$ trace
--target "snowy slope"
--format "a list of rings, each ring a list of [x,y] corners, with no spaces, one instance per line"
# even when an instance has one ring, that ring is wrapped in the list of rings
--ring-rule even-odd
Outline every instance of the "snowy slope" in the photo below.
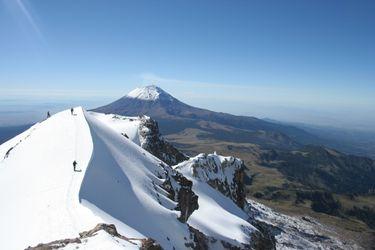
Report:
[[[159,190],[159,186],[164,180],[157,177],[164,175],[165,169],[161,168],[159,160],[138,146],[117,133],[112,129],[101,122],[93,116],[87,115],[87,120],[89,124],[94,145],[94,150],[92,154],[92,158],[85,175],[79,195],[81,201],[95,206],[98,210],[103,211],[134,229],[143,234],[153,238],[159,242],[164,248],[171,249],[175,246],[180,249],[184,248],[184,244],[190,235],[187,225],[179,222],[177,218],[180,212],[172,210],[175,206],[168,198],[164,190]]]
[[[69,111],[62,112],[41,123],[35,125],[20,135],[0,146],[0,198],[2,202],[0,209],[0,221],[7,226],[0,228],[0,241],[4,249],[22,249],[29,245],[34,245],[40,242],[75,236],[80,231],[85,230],[88,225],[95,225],[100,219],[79,203],[78,194],[85,170],[91,156],[93,145],[87,124],[81,109],[76,109],[76,116],[72,116]],[[75,159],[83,172],[73,172],[72,163]],[[13,147],[6,158],[6,152]]]
[[[144,187],[145,183],[156,183],[161,181],[154,175],[161,175],[160,167],[156,167],[161,161],[146,152],[148,157],[142,157],[144,151],[107,127],[105,127],[92,116],[87,117],[91,130],[94,143],[97,147],[98,154],[94,146],[92,162],[100,164],[101,161],[109,162],[112,158],[117,159],[116,168],[120,167],[125,174],[124,180],[120,179],[121,173],[114,169],[109,171],[108,167],[95,175],[98,181],[105,182],[105,176],[113,171],[113,175],[109,179],[109,183],[116,181],[121,183],[129,181],[131,186],[140,189],[124,196],[130,197],[135,194],[134,200],[127,199],[122,204],[118,198],[110,197],[109,200],[102,200],[98,198],[98,185],[95,177],[91,177],[90,166],[85,176],[92,179],[92,186],[86,187],[86,180],[82,185],[82,190],[95,190],[90,199],[95,199],[96,203],[89,201],[94,204],[111,214],[116,218],[125,217],[120,221],[125,221],[133,227],[157,240],[161,245],[165,246],[169,242],[162,242],[168,235],[173,245],[183,249],[183,246],[178,244],[184,242],[183,237],[189,236],[181,230],[177,235],[176,232],[181,228],[168,226],[164,221],[168,220],[177,222],[177,220],[171,220],[169,209],[167,215],[163,215],[164,209],[156,212],[160,215],[155,215],[155,208],[160,207],[155,199],[150,199],[148,192],[153,193],[153,185],[149,186],[146,193]],[[203,182],[193,182],[193,191],[199,196],[199,209],[193,213],[188,222],[192,226],[209,236],[228,242],[234,245],[247,244],[250,242],[250,233],[256,229],[245,220],[249,217],[230,200]],[[148,199],[154,203],[147,205],[150,207],[145,211],[139,210],[138,201]],[[167,227],[167,232],[159,232],[155,235],[147,221],[154,220],[157,232],[160,227]],[[115,189],[113,190],[103,190],[104,194],[112,193],[118,194],[122,197],[124,194]],[[113,149],[110,155],[106,156],[105,145],[102,145],[103,141],[109,147]],[[150,218],[145,219],[146,226],[140,223],[139,217],[143,217],[150,214]],[[120,211],[111,211],[115,208],[121,208]],[[179,236],[174,242],[173,235]],[[113,199],[120,203],[113,204]],[[150,178],[145,182],[144,177]],[[102,208],[103,204],[107,209]],[[103,188],[108,188],[104,184]],[[103,195],[104,199],[107,197]]]
[[[26,247],[57,240],[77,237],[78,233],[86,230],[101,222],[115,224],[119,233],[127,237],[142,239],[151,237],[165,249],[184,249],[194,246],[194,237],[188,224],[180,221],[181,212],[176,208],[180,190],[188,188],[186,181],[180,185],[181,177],[176,178],[177,172],[140,147],[135,135],[131,141],[119,133],[119,129],[124,129],[124,124],[114,122],[107,117],[84,111],[80,108],[75,108],[75,115],[71,115],[69,111],[63,111],[40,123],[0,146],[0,198],[2,202],[0,209],[0,221],[7,226],[0,227],[0,241],[2,249],[22,249]],[[224,248],[220,241],[243,247],[251,241],[250,235],[255,229],[246,220],[246,214],[229,199],[206,184],[193,181],[193,190],[198,196],[199,209],[193,212],[188,221],[190,226],[219,241],[215,243],[215,248]],[[111,238],[101,234],[91,241],[102,241],[105,246]],[[132,134],[137,126],[128,119],[127,133]],[[82,172],[74,172],[72,163],[75,159],[78,163],[78,169]]]
[[[69,244],[63,248],[66,250],[74,250],[78,249],[85,250],[104,250],[102,249],[119,250],[125,249],[134,250],[139,249],[142,245],[134,243],[121,239],[116,238],[103,231],[99,231],[96,235],[90,238],[83,240],[82,243],[77,243]]]
[[[234,245],[238,245],[238,242],[246,244],[251,241],[248,235],[257,230],[246,220],[250,217],[242,210],[229,198],[220,193],[211,187],[208,183],[211,180],[221,180],[229,185],[233,185],[233,177],[238,163],[234,161],[234,157],[225,157],[214,154],[207,155],[201,154],[177,165],[173,167],[187,178],[193,182],[193,191],[200,197],[199,201],[200,209],[192,214],[188,222],[192,226],[199,229],[207,235],[230,242]],[[216,167],[225,161],[232,163],[229,167],[222,169]],[[207,225],[206,221],[212,222]],[[224,234],[226,238],[222,238]],[[217,165],[214,164],[216,160]]]
[[[94,117],[102,122],[119,134],[131,140],[136,144],[168,164],[174,165],[187,159],[187,157],[162,138],[159,131],[158,123],[147,116],[134,117],[122,116],[114,114],[107,114],[92,112],[88,112],[89,115]]]
[[[357,245],[350,242],[341,241],[336,232],[312,218],[308,217],[304,217],[298,218],[278,213],[267,207],[255,201],[243,199],[244,200],[238,205],[245,208],[239,212],[245,211],[246,215],[242,215],[242,218],[257,226],[261,230],[261,234],[268,235],[269,243],[277,249],[360,249]],[[225,157],[215,154],[201,154],[177,165],[173,167],[195,183],[193,190],[201,197],[203,189],[202,185],[213,187],[221,193],[232,200],[237,203],[242,200],[237,194],[241,194],[241,184],[236,176],[243,171],[241,160],[233,157]],[[212,213],[208,210],[204,215],[200,216],[203,210],[201,209],[190,217],[188,222],[194,226],[200,218],[218,221],[220,218],[213,218],[219,213]],[[238,227],[230,228],[225,221],[214,227],[216,229],[223,225],[230,231],[238,229]],[[213,198],[217,201],[220,200],[217,193],[212,193],[208,198]],[[231,211],[231,216],[237,212],[228,208],[225,211]],[[212,235],[207,229],[205,233]],[[219,229],[222,233],[225,229]],[[263,249],[264,245],[258,247]]]
[[[95,118],[108,126],[113,129],[119,134],[125,135],[129,137],[129,139],[133,141],[135,143],[140,146],[141,144],[141,140],[139,136],[139,128],[141,123],[141,119],[138,117],[133,117],[121,116],[113,114],[105,114],[93,112],[88,112],[90,115],[95,117]]]

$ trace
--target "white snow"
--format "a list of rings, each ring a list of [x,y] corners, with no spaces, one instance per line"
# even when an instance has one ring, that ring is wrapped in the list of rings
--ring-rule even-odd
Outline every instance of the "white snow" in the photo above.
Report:
[[[188,221],[190,225],[207,235],[219,239],[224,240],[234,245],[239,245],[238,243],[248,244],[251,240],[250,233],[256,230],[251,224],[246,221],[248,216],[228,198],[212,188],[206,183],[192,179],[193,181],[193,190],[199,197],[198,204],[199,202],[199,209],[192,214]]]
[[[153,238],[165,248],[170,250],[174,246],[179,249],[184,248],[185,238],[189,239],[189,232],[186,224],[180,223],[177,219],[179,212],[165,207],[159,203],[158,196],[164,196],[162,193],[155,190],[155,185],[161,184],[163,180],[155,176],[163,173],[163,169],[159,165],[161,160],[159,160],[109,127],[102,123],[93,116],[87,115],[86,117],[91,131],[94,148],[90,164],[87,169],[79,194],[80,200],[88,201],[99,209],[98,214],[103,211],[117,219],[132,228],[149,237]]]
[[[58,113],[47,120],[34,126],[20,135],[0,146],[0,198],[1,202],[0,211],[0,220],[3,225],[0,229],[0,241],[3,249],[23,249],[30,245],[35,245],[42,242],[48,242],[58,239],[76,237],[78,233],[94,226],[102,220],[78,202],[78,194],[85,171],[90,159],[93,145],[87,124],[81,108],[75,108],[76,115],[72,116],[69,111]],[[73,172],[72,164],[75,159],[78,163],[78,167],[83,172]],[[4,158],[6,152],[10,147],[14,147],[9,153],[8,157]]]
[[[191,158],[184,163],[174,167],[178,170],[181,169],[180,171],[192,178],[206,182],[210,180],[217,180],[223,183],[226,182],[228,186],[232,186],[234,181],[233,179],[236,170],[241,168],[242,161],[236,158],[229,156],[226,157],[216,154],[216,152],[213,154],[205,154],[203,153]],[[198,165],[200,167],[194,167]]]
[[[217,191],[207,184],[208,179],[207,172],[202,172],[197,169],[199,171],[194,173],[194,164],[200,163],[203,154],[202,154],[190,159],[175,166],[174,169],[180,172],[187,178],[193,182],[193,190],[199,197],[199,209],[190,216],[188,223],[205,234],[231,243],[235,245],[239,245],[239,243],[247,244],[251,241],[250,234],[257,229],[248,222],[247,223],[248,215],[243,211],[230,199]],[[228,172],[222,172],[218,171],[219,175],[221,173],[220,177],[231,182],[233,178],[233,173],[229,179],[229,175],[230,169],[228,168]],[[219,161],[231,160],[231,157],[224,157],[216,155],[208,155]],[[218,176],[212,171],[213,177],[217,178]]]
[[[129,241],[119,238],[113,236],[102,230],[101,230],[96,233],[96,235],[82,240],[82,243],[77,243],[69,244],[61,249],[68,250],[74,250],[78,249],[89,250],[98,250],[109,249],[113,250],[132,249],[139,249],[141,246],[141,242],[135,240]]]
[[[1,249],[23,249],[27,247],[56,240],[77,237],[79,232],[90,230],[98,223],[108,223],[115,224],[119,233],[127,237],[141,238],[152,237],[165,249],[186,249],[185,243],[191,242],[188,225],[177,220],[180,212],[175,210],[176,203],[168,198],[166,191],[159,187],[165,180],[166,171],[174,171],[168,166],[162,167],[160,160],[150,154],[139,146],[138,129],[138,121],[128,118],[120,119],[91,112],[86,112],[81,108],[75,108],[75,115],[71,115],[69,111],[63,111],[40,123],[0,146],[0,220],[3,225],[0,229]],[[182,173],[193,182],[193,190],[198,196],[199,209],[192,214],[188,223],[202,232],[220,240],[224,240],[236,245],[250,242],[249,233],[255,229],[246,220],[248,216],[229,199],[204,182],[194,179],[187,167]],[[102,234],[84,244],[87,249],[93,249],[90,244],[99,246],[113,243],[109,235]],[[78,163],[78,169],[82,172],[74,172],[72,163],[75,159]],[[125,131],[131,140],[120,134]]]
[[[163,181],[154,175],[165,172],[159,165],[160,161],[137,145],[116,132],[94,116],[83,112],[81,108],[75,108],[76,115],[72,116],[69,111],[62,112],[35,126],[16,138],[0,146],[1,159],[10,147],[17,144],[21,138],[23,139],[0,164],[0,199],[4,201],[0,207],[0,221],[8,226],[0,228],[0,241],[5,249],[19,249],[59,239],[74,238],[81,232],[92,228],[98,223],[102,222],[115,224],[120,234],[129,237],[152,237],[162,244],[165,249],[184,248],[185,239],[190,238],[187,224],[180,223],[177,219],[179,212],[171,209],[172,205],[167,203],[166,208],[158,202],[165,204],[167,199],[162,192],[157,192],[155,186]],[[83,172],[74,172],[72,163],[75,159],[78,163],[78,168]]]
[[[97,119],[104,123],[108,126],[113,129],[119,134],[125,135],[126,134],[129,138],[129,139],[135,143],[140,146],[141,144],[140,138],[139,135],[139,128],[141,121],[139,117],[131,117],[123,116],[112,114],[106,114],[94,112],[88,112],[89,114],[93,116]]]
[[[128,93],[127,96],[128,97],[144,100],[146,100],[153,101],[158,99],[160,94],[162,93],[162,90],[156,86],[152,85],[147,86],[138,88],[137,88]]]

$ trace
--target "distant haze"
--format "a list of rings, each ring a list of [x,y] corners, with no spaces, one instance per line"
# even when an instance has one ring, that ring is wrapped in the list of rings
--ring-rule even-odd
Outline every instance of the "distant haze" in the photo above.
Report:
[[[375,131],[375,117],[370,114],[375,114],[375,108],[371,107],[339,107],[335,108],[329,107],[313,106],[288,105],[278,104],[273,101],[267,102],[259,100],[260,98],[256,96],[253,101],[251,94],[239,93],[236,95],[234,90],[223,97],[208,87],[202,87],[196,92],[187,87],[182,85],[175,93],[169,92],[177,98],[186,103],[195,106],[219,112],[225,112],[238,115],[253,116],[260,118],[272,119],[284,122],[292,122],[335,127],[340,128],[371,131]],[[45,118],[47,110],[53,113],[75,106],[82,106],[87,109],[91,109],[111,102],[121,97],[114,95],[108,97],[104,96],[82,97],[76,96],[72,98],[57,96],[52,96],[42,99],[38,96],[31,99],[15,97],[15,99],[4,100],[0,101],[0,126],[8,126],[33,123]],[[168,90],[169,84],[164,84]],[[123,91],[121,95],[126,95]]]

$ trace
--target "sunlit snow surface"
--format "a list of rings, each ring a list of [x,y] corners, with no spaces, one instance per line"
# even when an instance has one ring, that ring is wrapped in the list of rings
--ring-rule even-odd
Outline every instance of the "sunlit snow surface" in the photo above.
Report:
[[[233,172],[234,168],[224,169],[223,173],[220,170],[203,172],[200,168],[194,169],[194,164],[198,164],[201,163],[201,166],[208,167],[204,161],[208,160],[204,157],[204,153],[177,165],[173,167],[193,182],[193,190],[199,197],[199,203],[200,209],[192,214],[188,221],[189,224],[196,228],[197,228],[207,235],[230,242],[235,245],[239,242],[245,244],[252,240],[248,237],[252,231],[257,230],[247,221],[248,215],[243,211],[227,197],[217,191],[208,185],[207,181],[210,180],[221,179],[230,185],[232,182],[234,174]],[[208,156],[212,161],[217,161],[219,166],[224,161],[228,161],[233,157],[224,157],[214,154],[209,154]],[[210,220],[210,224],[206,222]]]
[[[81,109],[76,109],[76,115],[72,116],[69,111],[60,112],[47,120],[35,125],[31,128],[13,139],[0,146],[0,199],[2,200],[0,208],[0,222],[7,226],[0,227],[0,241],[3,249],[23,249],[28,246],[63,238],[76,237],[78,233],[96,225],[101,219],[79,203],[78,194],[84,174],[89,163],[93,147],[92,141],[88,126]],[[73,160],[78,161],[78,166],[83,172],[73,172]],[[13,147],[6,158],[6,152]]]
[[[69,244],[62,249],[67,250],[78,250],[76,249],[85,250],[118,250],[127,249],[131,250],[140,249],[141,245],[141,243],[136,241],[132,241],[130,242],[123,239],[118,238],[111,235],[102,230],[94,234],[96,235],[82,240],[82,243],[77,243]]]
[[[125,135],[129,137],[129,139],[138,145],[142,145],[139,137],[139,130],[140,122],[141,122],[139,117],[131,117],[121,116],[113,114],[106,114],[94,112],[88,112],[89,115],[93,116],[98,120],[108,125],[119,134]]]
[[[88,230],[102,222],[115,224],[119,233],[127,237],[143,238],[152,237],[166,249],[186,249],[185,243],[191,239],[187,224],[178,221],[179,211],[174,210],[176,204],[166,197],[166,192],[156,186],[165,181],[159,177],[166,171],[160,167],[161,161],[137,145],[136,130],[137,125],[125,120],[119,122],[115,119],[84,111],[80,108],[75,108],[75,115],[71,115],[69,111],[63,111],[40,123],[0,146],[0,198],[2,202],[0,209],[0,220],[4,226],[0,230],[1,249],[22,249],[26,247],[61,239],[77,237],[79,232]],[[202,182],[194,181],[193,191],[199,196],[199,209],[193,213],[188,222],[201,231],[216,238],[225,240],[234,244],[247,243],[250,239],[247,232],[254,229],[246,220],[246,216],[233,202]],[[130,140],[120,134],[125,127],[129,134],[134,133]],[[77,168],[82,172],[74,172],[72,163],[75,159],[78,163]],[[105,240],[106,236],[96,238]]]
[[[133,90],[127,94],[127,97],[135,98],[143,100],[157,100],[162,92],[163,91],[159,88],[153,85],[151,85],[149,86],[137,88]]]

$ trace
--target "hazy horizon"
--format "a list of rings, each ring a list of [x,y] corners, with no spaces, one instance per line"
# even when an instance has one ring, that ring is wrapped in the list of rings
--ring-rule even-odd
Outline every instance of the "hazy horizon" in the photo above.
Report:
[[[330,127],[342,129],[375,132],[375,118],[366,115],[372,111],[364,111],[361,115],[357,112],[353,119],[347,115],[356,111],[348,109],[347,112],[339,112],[336,110],[325,110],[290,107],[286,106],[276,106],[271,104],[248,101],[248,108],[244,111],[236,109],[245,103],[240,100],[234,100],[222,99],[222,105],[218,106],[214,100],[218,97],[214,94],[206,94],[203,96],[195,96],[189,91],[179,90],[176,94],[164,89],[169,93],[180,100],[190,105],[218,112],[224,112],[237,115],[252,116],[262,119],[268,119],[281,122],[306,124],[315,126]],[[50,96],[42,99],[39,97],[21,96],[0,100],[0,112],[1,116],[0,121],[1,126],[14,126],[34,123],[44,119],[47,111],[54,113],[76,106],[81,106],[87,109],[92,109],[107,104],[116,100],[127,94],[126,92],[120,94],[109,96],[81,97],[77,96],[73,97],[61,96]],[[138,87],[147,85],[142,83]],[[359,119],[362,115],[363,119]]]

